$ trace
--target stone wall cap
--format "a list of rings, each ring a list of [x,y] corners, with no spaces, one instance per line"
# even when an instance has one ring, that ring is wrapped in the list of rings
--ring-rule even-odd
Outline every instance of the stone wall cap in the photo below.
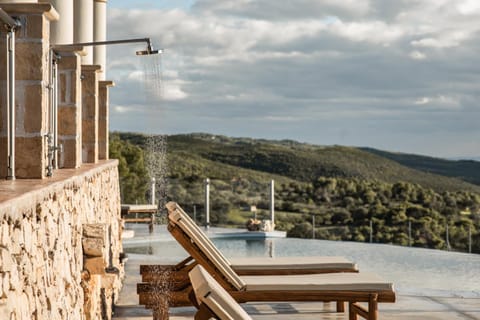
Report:
[[[83,46],[71,45],[52,45],[51,48],[53,50],[61,55],[69,55],[77,54],[81,56],[86,56],[87,54]]]
[[[102,160],[95,164],[82,164],[81,168],[73,169],[59,169],[55,171],[53,176],[47,179],[27,179],[5,180],[0,180],[0,221],[6,212],[8,212],[8,208],[18,208],[19,204],[26,204],[31,203],[34,199],[39,198],[43,199],[45,195],[56,190],[63,189],[67,184],[78,183],[88,177],[91,177],[98,173],[118,166],[118,159],[112,159],[108,160]],[[18,209],[14,211],[22,214]]]
[[[96,72],[100,72],[102,69],[101,65],[82,65],[81,68],[82,71],[89,71]]]
[[[107,81],[99,81],[99,85],[109,87],[113,87],[115,86],[115,82],[110,80],[105,80]]]
[[[51,21],[55,21],[59,20],[59,15],[53,6],[49,3],[2,3],[1,6],[3,10],[10,14],[43,14]]]

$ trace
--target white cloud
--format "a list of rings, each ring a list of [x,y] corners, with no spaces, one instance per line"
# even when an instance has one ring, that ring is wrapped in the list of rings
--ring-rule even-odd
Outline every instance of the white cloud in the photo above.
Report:
[[[323,2],[327,5],[334,7],[337,7],[359,15],[363,15],[367,14],[370,10],[371,9],[369,0],[344,0],[340,1],[336,0],[324,0]]]
[[[333,15],[341,14],[351,16],[363,16],[369,13],[371,9],[370,0],[321,0],[323,1],[313,0],[279,1],[263,1],[241,0],[197,0],[193,8],[200,12],[212,15],[232,15],[244,17],[257,18],[263,20],[299,20],[306,17],[312,18],[328,14]]]
[[[441,34],[436,38],[427,37],[429,38],[423,38],[419,40],[415,40],[411,42],[412,46],[416,47],[433,48],[446,48],[457,47],[461,45],[464,41],[470,38],[472,34],[467,32],[461,31],[456,31],[448,33]]]
[[[464,15],[470,15],[479,14],[480,12],[480,1],[476,0],[466,0],[464,1],[459,3],[457,6],[459,12]]]
[[[131,53],[144,47],[119,46],[109,52],[109,77],[118,84],[111,92],[112,110],[118,114],[117,121],[126,121],[130,116],[121,117],[118,113],[128,113],[134,108],[139,118],[142,110],[150,110],[149,104],[162,105],[172,119],[183,119],[173,127],[177,131],[207,131],[214,128],[224,134],[259,135],[265,132],[277,132],[279,138],[292,138],[286,132],[269,125],[273,123],[285,123],[287,127],[298,127],[300,140],[307,140],[301,136],[321,137],[324,143],[337,140],[325,128],[345,127],[343,120],[350,121],[353,131],[362,129],[356,120],[364,121],[363,129],[375,126],[375,135],[350,135],[357,140],[348,143],[386,140],[384,146],[395,140],[389,132],[422,131],[433,117],[452,116],[442,123],[451,123],[448,134],[453,135],[458,123],[473,118],[459,111],[476,110],[479,96],[475,83],[478,78],[477,53],[480,46],[479,1],[459,0],[408,0],[396,1],[374,0],[302,0],[287,2],[268,0],[197,0],[192,9],[146,10],[110,10],[109,15],[109,38],[113,39],[151,36],[155,47],[166,48],[161,60],[163,67],[163,83],[148,90],[140,61],[146,57],[136,58]],[[198,116],[211,119],[198,128]],[[254,114],[257,127],[247,120]],[[153,97],[146,98],[145,86]],[[391,128],[394,120],[399,128]]]
[[[112,106],[111,106],[114,112],[119,113],[128,113],[134,111],[134,108],[130,106],[114,105]]]
[[[188,97],[188,94],[184,91],[178,85],[170,84],[166,83],[163,88],[163,92],[160,98],[161,98],[168,101],[173,101],[185,99]]]
[[[139,70],[134,70],[128,74],[127,79],[137,81],[143,82],[145,77],[145,75],[143,71]]]
[[[423,60],[427,58],[426,54],[425,54],[422,52],[416,50],[411,52],[410,51],[409,57],[415,60]]]
[[[428,104],[431,100],[432,99],[427,97],[423,97],[418,99],[413,102],[417,105],[423,105]]]
[[[382,21],[375,21],[359,22],[345,23],[341,21],[336,22],[331,24],[331,29],[333,33],[353,41],[388,44],[402,37],[404,33],[402,29],[394,25],[389,25]]]
[[[414,104],[419,105],[424,105],[435,108],[444,109],[455,109],[460,107],[460,103],[458,98],[452,96],[442,95],[436,95],[438,96],[428,97],[422,97],[416,100],[415,100]]]

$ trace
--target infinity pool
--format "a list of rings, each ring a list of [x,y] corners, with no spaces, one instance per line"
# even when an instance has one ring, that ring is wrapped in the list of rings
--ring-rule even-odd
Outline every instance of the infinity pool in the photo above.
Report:
[[[436,296],[480,297],[480,255],[459,253],[435,250],[376,244],[288,238],[280,238],[260,240],[250,240],[230,238],[211,238],[217,246],[227,257],[264,256],[313,256],[317,255],[338,256],[343,256],[358,263],[360,271],[371,271],[394,283],[398,291],[404,294]],[[161,229],[156,232],[163,232],[161,238],[148,236],[124,241],[124,248],[127,253],[146,254],[150,255],[150,259],[167,263],[177,262],[186,257],[187,253],[169,236],[167,231]]]

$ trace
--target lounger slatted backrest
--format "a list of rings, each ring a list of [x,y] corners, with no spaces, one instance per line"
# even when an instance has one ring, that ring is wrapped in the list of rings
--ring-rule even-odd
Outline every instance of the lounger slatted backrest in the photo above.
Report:
[[[222,274],[228,281],[232,285],[238,290],[244,290],[246,284],[231,267],[230,263],[228,261],[224,256],[215,246],[211,241],[181,208],[180,206],[173,202],[168,202],[167,207],[169,212],[168,217],[170,222],[178,226],[198,247],[208,259]],[[193,248],[184,248],[187,250],[196,250]]]
[[[202,266],[198,265],[190,271],[189,275],[196,298],[199,305],[205,304],[215,316],[222,320],[253,320],[240,306],[232,297],[229,293],[224,290],[206,271]]]

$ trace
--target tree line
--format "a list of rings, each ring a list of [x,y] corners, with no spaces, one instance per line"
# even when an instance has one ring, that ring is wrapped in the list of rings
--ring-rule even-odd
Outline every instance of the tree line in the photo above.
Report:
[[[364,178],[319,176],[307,181],[298,181],[292,178],[205,159],[196,153],[191,153],[179,149],[169,148],[167,159],[169,169],[167,195],[168,199],[178,202],[190,213],[197,212],[197,221],[203,220],[204,178],[211,178],[211,223],[215,225],[243,226],[252,215],[248,208],[254,204],[258,209],[257,218],[268,218],[268,182],[274,178],[276,182],[275,205],[277,230],[286,230],[289,237],[316,238],[336,240],[369,242],[370,238],[370,222],[373,228],[372,238],[373,242],[431,248],[467,251],[470,237],[472,241],[472,251],[480,254],[480,194],[470,190],[457,190],[453,191],[437,190],[406,181],[388,182]],[[145,203],[149,185],[144,161],[145,155],[141,140],[136,136],[124,139],[118,134],[111,134],[110,157],[119,159],[120,183],[123,203]],[[447,228],[449,233],[448,244],[446,239]],[[315,231],[312,224],[313,216],[315,220]],[[408,227],[410,223],[411,229],[410,238]]]

